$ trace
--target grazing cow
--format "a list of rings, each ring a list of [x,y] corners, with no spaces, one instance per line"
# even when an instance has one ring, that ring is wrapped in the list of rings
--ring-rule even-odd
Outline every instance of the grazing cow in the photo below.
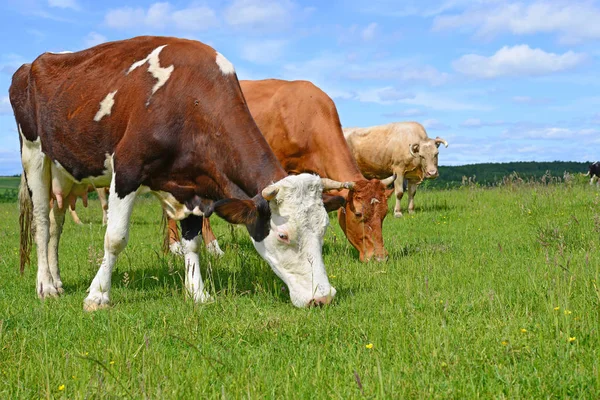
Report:
[[[108,221],[104,244],[104,257],[84,302],[84,308],[90,311],[108,306],[113,266],[128,240],[130,218],[137,194],[150,191],[158,197],[170,218],[181,221],[186,269],[185,288],[196,302],[209,300],[201,278],[198,252],[203,218],[215,213],[229,222],[245,225],[258,252],[288,286],[292,303],[299,307],[330,302],[336,292],[329,283],[322,257],[322,241],[329,220],[321,198],[323,190],[340,189],[345,183],[324,180],[309,173],[288,177],[250,115],[232,64],[213,48],[196,41],[165,37],[138,37],[129,40],[107,43],[72,54],[44,53],[31,64],[25,64],[14,73],[10,94],[19,134],[24,172],[20,192],[21,218],[21,269],[28,260],[31,228],[34,223],[38,266],[36,290],[40,298],[55,297],[63,290],[58,265],[58,246],[64,220],[65,202],[87,193],[88,185],[110,187]]]
[[[588,173],[584,176],[590,176],[590,185],[593,185],[595,181],[598,184],[600,184],[600,181],[597,180],[600,178],[600,162],[593,162],[588,168]]]
[[[344,135],[362,173],[369,178],[381,178],[392,173],[396,175],[395,187],[396,201],[394,212],[395,217],[402,217],[400,202],[404,194],[403,181],[408,180],[409,213],[414,212],[414,197],[418,185],[425,179],[435,179],[438,175],[438,146],[443,143],[448,148],[448,143],[442,138],[430,139],[422,125],[415,122],[398,122],[385,125],[363,128],[344,128]]]
[[[351,182],[347,189],[338,192],[346,199],[345,206],[338,210],[338,219],[341,227],[350,242],[359,252],[360,260],[365,262],[373,258],[377,260],[386,260],[387,256],[382,237],[382,224],[387,212],[387,203],[386,188],[393,183],[395,177],[391,176],[382,181],[375,179],[368,180],[364,178],[351,154],[344,138],[338,114],[334,103],[330,97],[312,83],[305,81],[290,81],[270,79],[255,81],[240,81],[241,87],[251,113],[259,128],[285,170],[292,175],[306,172],[315,173],[322,177]],[[213,236],[204,236],[205,242],[213,254],[219,254],[220,250],[214,246],[215,241]],[[176,228],[171,224],[170,232],[176,232]],[[211,235],[209,229],[204,229],[206,235]],[[170,239],[170,243],[176,243],[176,237]]]

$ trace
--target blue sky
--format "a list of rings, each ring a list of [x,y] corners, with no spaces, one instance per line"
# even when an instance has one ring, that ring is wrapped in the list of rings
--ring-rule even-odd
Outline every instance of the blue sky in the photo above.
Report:
[[[453,165],[483,162],[574,160],[583,161],[600,159],[600,80],[598,74],[600,27],[600,4],[595,1],[548,1],[444,0],[439,1],[385,0],[225,0],[151,2],[104,0],[4,0],[0,6],[0,161],[0,175],[20,173],[18,138],[8,96],[11,75],[21,63],[30,62],[45,51],[79,50],[105,41],[118,40],[144,34],[176,36],[197,39],[213,46],[234,63],[240,79],[282,78],[311,80],[329,94],[337,104],[343,126],[371,126],[395,121],[414,120],[423,123],[431,137],[440,136],[448,140],[450,148],[441,150],[440,165]]]

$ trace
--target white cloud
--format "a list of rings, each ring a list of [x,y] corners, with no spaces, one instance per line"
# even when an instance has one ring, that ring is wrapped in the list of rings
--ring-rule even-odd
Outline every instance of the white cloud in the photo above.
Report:
[[[519,2],[496,2],[496,4],[486,4],[471,6],[461,13],[450,15],[442,15],[435,18],[433,25],[433,31],[450,30],[474,30],[477,36],[489,38],[506,32],[518,35],[530,35],[538,33],[556,33],[562,43],[573,43],[588,39],[600,39],[600,26],[597,22],[600,18],[600,10],[590,1],[577,2],[567,1],[550,1],[544,0],[526,4]]]
[[[0,97],[0,115],[11,115],[13,112],[8,95],[3,97]]]
[[[598,136],[599,131],[595,129],[575,129],[550,126],[548,127],[530,129],[514,129],[508,130],[502,135],[505,137],[515,139],[553,140],[579,139],[584,138],[594,138]]]
[[[107,41],[107,38],[103,35],[100,34],[96,32],[90,32],[84,39],[84,44],[86,48],[92,47],[105,42]]]
[[[260,41],[252,41],[244,43],[241,49],[241,53],[240,55],[242,59],[258,64],[268,64],[273,62],[281,57],[288,42],[285,40],[262,40]]]
[[[374,39],[375,37],[378,25],[378,24],[374,22],[370,24],[366,27],[366,28],[362,30],[361,35],[363,40],[366,41],[370,41]]]
[[[423,121],[422,120],[422,125],[428,130],[446,130],[450,129],[450,126],[444,123],[443,123],[436,119],[427,119]]]
[[[111,28],[126,29],[137,27],[144,27],[158,29],[173,26],[179,29],[187,31],[202,31],[218,25],[218,20],[215,11],[208,7],[194,5],[184,9],[174,10],[170,3],[166,2],[158,2],[151,5],[148,9],[127,7],[109,10],[105,17],[105,24]]]
[[[284,29],[290,26],[292,19],[292,13],[295,5],[289,0],[235,0],[225,11],[225,20],[230,26],[241,29],[247,29],[259,31],[274,31]]]
[[[48,4],[50,7],[63,8],[69,8],[74,10],[78,10],[81,8],[80,7],[76,0],[48,0]]]
[[[518,45],[511,47],[505,46],[489,57],[473,54],[465,55],[452,63],[454,69],[463,74],[471,77],[489,79],[504,76],[537,76],[554,73],[571,69],[581,64],[587,58],[585,54],[569,51],[563,54],[548,53],[540,49],[532,49],[527,45]]]

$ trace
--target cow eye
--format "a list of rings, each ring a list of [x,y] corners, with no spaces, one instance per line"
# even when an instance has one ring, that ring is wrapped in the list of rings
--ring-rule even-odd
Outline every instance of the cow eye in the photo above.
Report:
[[[279,232],[278,235],[278,239],[283,242],[288,243],[289,243],[289,238],[288,234],[281,232]]]

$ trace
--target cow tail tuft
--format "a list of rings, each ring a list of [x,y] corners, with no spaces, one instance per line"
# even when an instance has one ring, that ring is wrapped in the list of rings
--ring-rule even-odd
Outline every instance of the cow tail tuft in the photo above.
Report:
[[[29,188],[27,182],[25,172],[22,172],[18,198],[19,200],[19,213],[20,235],[20,274],[23,275],[26,265],[29,265],[31,261],[30,257],[32,246],[34,233],[33,214],[33,205]]]

